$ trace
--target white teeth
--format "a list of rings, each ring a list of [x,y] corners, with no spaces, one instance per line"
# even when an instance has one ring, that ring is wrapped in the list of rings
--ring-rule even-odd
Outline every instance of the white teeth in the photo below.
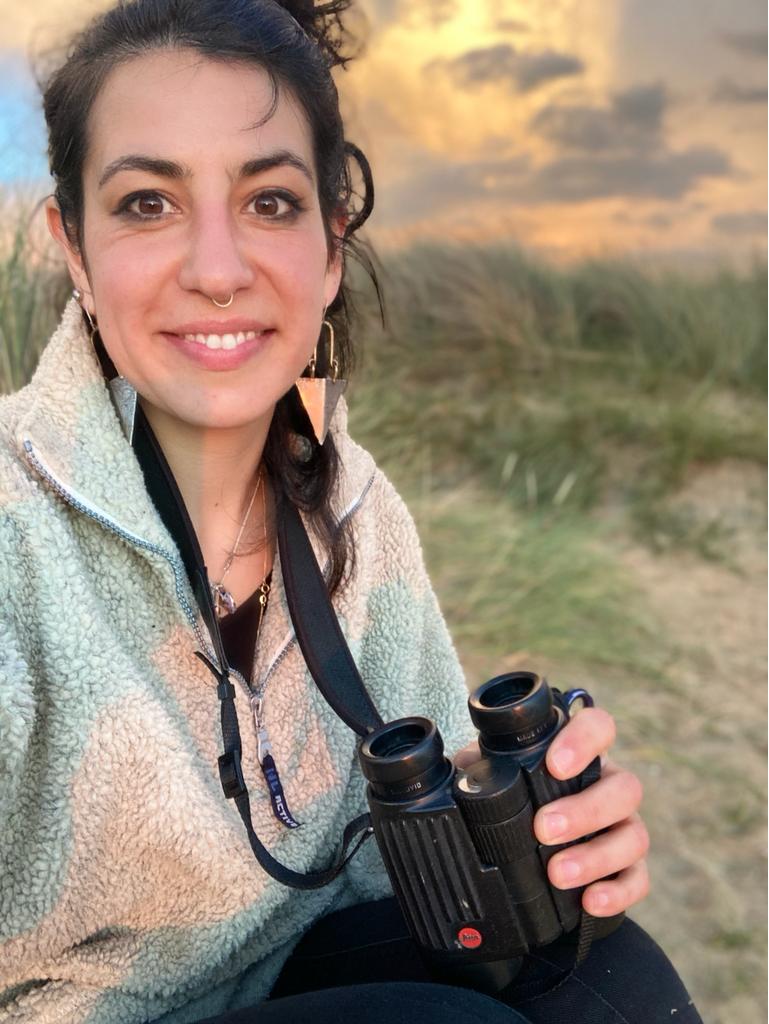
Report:
[[[185,341],[186,340],[202,344],[211,349],[223,349],[230,350],[235,348],[247,341],[253,340],[265,332],[248,331],[235,334],[230,333],[222,335],[211,334],[207,335],[201,334],[184,334]]]

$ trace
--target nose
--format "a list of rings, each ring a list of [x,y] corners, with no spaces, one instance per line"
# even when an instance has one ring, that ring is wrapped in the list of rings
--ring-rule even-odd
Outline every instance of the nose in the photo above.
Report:
[[[239,290],[250,287],[254,280],[254,270],[245,255],[242,243],[229,210],[220,208],[209,208],[199,212],[192,223],[187,238],[187,251],[180,270],[179,283],[185,290],[198,291],[208,298],[224,303]]]

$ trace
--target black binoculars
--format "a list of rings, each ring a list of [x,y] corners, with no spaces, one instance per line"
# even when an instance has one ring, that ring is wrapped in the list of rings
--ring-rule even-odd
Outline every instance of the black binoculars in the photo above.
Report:
[[[534,672],[520,671],[496,677],[476,689],[468,699],[470,715],[479,732],[481,758],[465,769],[456,769],[446,757],[442,739],[434,723],[422,717],[401,718],[380,728],[365,738],[359,749],[375,836],[412,937],[435,974],[495,993],[514,980],[526,952],[574,930],[580,922],[582,887],[564,890],[551,886],[547,876],[547,861],[561,846],[544,846],[534,836],[532,823],[535,810],[557,798],[581,791],[600,778],[600,762],[597,758],[577,777],[564,781],[553,778],[544,765],[547,748],[568,719],[571,706],[578,700],[589,706],[594,703],[585,689],[571,690],[562,694]]]

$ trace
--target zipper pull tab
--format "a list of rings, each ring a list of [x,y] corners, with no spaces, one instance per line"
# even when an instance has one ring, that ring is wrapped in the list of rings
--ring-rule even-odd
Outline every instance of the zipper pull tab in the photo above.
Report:
[[[250,700],[254,721],[255,729],[257,740],[257,755],[260,766],[263,766],[265,757],[271,753],[271,746],[266,728],[263,723],[263,699],[256,695],[252,695]]]
[[[250,698],[257,738],[257,757],[268,788],[273,814],[285,827],[292,829],[300,827],[300,823],[294,819],[288,806],[277,769],[271,753],[271,746],[266,728],[263,722],[263,699],[254,693]]]

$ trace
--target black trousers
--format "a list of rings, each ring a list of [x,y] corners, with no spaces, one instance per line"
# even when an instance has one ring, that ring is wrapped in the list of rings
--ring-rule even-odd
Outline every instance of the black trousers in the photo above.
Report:
[[[574,972],[576,937],[567,936],[528,955],[513,983],[493,997],[466,988],[434,983],[427,972],[393,898],[351,907],[324,917],[308,932],[287,962],[268,1001],[252,1008],[212,1018],[200,1024],[335,1024],[412,1024],[416,1020],[423,1024],[626,1024],[703,1024],[674,968],[656,943],[629,918],[612,934],[594,942],[587,958]]]

